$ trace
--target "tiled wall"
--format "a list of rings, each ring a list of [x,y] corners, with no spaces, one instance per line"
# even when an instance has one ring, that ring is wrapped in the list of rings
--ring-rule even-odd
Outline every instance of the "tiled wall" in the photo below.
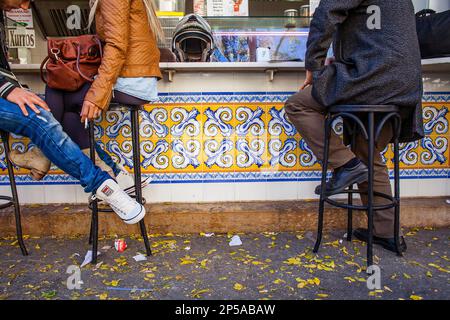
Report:
[[[313,191],[320,178],[320,167],[310,149],[286,118],[283,108],[284,102],[292,92],[263,91],[259,92],[209,92],[205,93],[185,92],[161,93],[159,102],[148,106],[141,113],[141,130],[142,173],[154,180],[145,195],[149,202],[190,202],[213,201],[314,199]],[[449,124],[450,92],[425,93],[423,107],[427,137],[421,141],[402,145],[401,154],[402,196],[436,196],[449,194]],[[42,182],[35,183],[22,171],[16,172],[23,202],[33,203],[74,202],[85,203],[87,198],[75,180],[56,169]],[[132,169],[131,154],[130,119],[128,114],[111,110],[103,116],[96,129],[97,139],[113,158],[128,169]],[[0,193],[8,193],[8,180],[4,173],[5,164],[3,154],[0,163]],[[27,141],[16,137],[12,141],[13,148],[26,150]],[[385,153],[386,160],[392,168],[392,151],[389,147]]]

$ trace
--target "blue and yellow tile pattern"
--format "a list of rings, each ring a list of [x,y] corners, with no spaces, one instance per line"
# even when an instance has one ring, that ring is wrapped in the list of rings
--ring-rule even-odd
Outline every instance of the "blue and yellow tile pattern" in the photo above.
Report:
[[[147,105],[141,113],[140,133],[141,137],[142,171],[144,175],[151,175],[154,183],[181,183],[271,181],[300,181],[318,180],[320,176],[320,166],[308,146],[288,120],[283,109],[284,102],[293,93],[289,92],[250,92],[246,93],[199,93],[161,94],[159,102]],[[403,178],[448,178],[450,173],[449,150],[450,92],[435,93],[425,93],[423,109],[426,134],[426,138],[421,141],[401,145],[401,173]],[[130,122],[130,114],[119,111],[109,111],[99,120],[95,132],[100,145],[119,163],[132,170],[132,156]],[[50,184],[77,184],[75,180],[55,168],[45,179],[43,183]],[[0,145],[2,157],[0,159],[0,184],[8,184],[5,168],[3,146]],[[28,147],[28,141],[19,137],[12,137],[12,148],[24,150]],[[25,171],[19,170],[17,181],[22,184],[36,184],[27,176]],[[392,151],[390,147],[385,150],[384,157],[392,169]]]

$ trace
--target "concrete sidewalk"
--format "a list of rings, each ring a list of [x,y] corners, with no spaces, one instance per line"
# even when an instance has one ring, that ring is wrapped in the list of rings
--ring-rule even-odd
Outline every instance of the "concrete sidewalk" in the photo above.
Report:
[[[358,241],[348,242],[343,239],[344,231],[335,231],[326,234],[321,251],[317,256],[311,253],[315,236],[314,232],[241,234],[242,246],[229,247],[230,235],[222,234],[209,237],[205,235],[151,235],[151,239],[154,255],[146,261],[136,262],[133,258],[139,251],[143,253],[143,244],[138,237],[127,238],[128,248],[123,254],[114,250],[114,237],[103,238],[98,247],[112,246],[111,250],[102,248],[98,266],[89,265],[81,269],[81,290],[67,290],[67,268],[71,265],[79,266],[88,250],[87,237],[57,238],[27,238],[26,243],[31,255],[23,258],[13,238],[0,239],[0,298],[5,299],[395,299],[450,299],[450,258],[449,253],[450,229],[404,229],[409,250],[403,259],[375,246],[376,261],[381,268],[381,291],[369,291],[366,284],[365,263],[365,245]]]
[[[237,232],[253,233],[270,232],[294,232],[298,230],[305,230],[316,231],[317,225],[318,201],[265,201],[243,202],[205,203],[170,203],[148,204],[145,220],[148,232],[164,234],[168,233],[189,234],[197,234],[204,231],[220,233]],[[59,204],[55,205],[22,205],[22,222],[24,233],[34,236],[60,236],[87,235],[90,229],[91,213],[86,205]],[[444,228],[450,226],[450,207],[446,202],[446,198],[417,198],[413,199],[401,199],[401,225],[405,227],[437,227]],[[118,234],[128,235],[139,232],[138,227],[126,225],[113,213],[100,213],[99,218],[99,235]],[[347,210],[335,208],[327,205],[325,215],[325,230],[337,230],[347,228]],[[15,223],[13,211],[9,208],[0,212],[0,236],[15,235]],[[364,212],[354,212],[353,227],[367,226],[367,220]]]

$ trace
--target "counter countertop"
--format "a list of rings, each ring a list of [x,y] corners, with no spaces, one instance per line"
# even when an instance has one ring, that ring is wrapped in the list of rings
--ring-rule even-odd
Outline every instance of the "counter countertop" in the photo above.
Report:
[[[210,71],[208,72],[219,71],[221,72],[226,71],[264,71],[268,70],[289,71],[302,71],[306,68],[304,62],[238,62],[234,63],[212,62],[207,63],[160,63],[160,67],[162,71],[171,71],[173,70],[181,72],[200,71]],[[422,60],[423,71],[450,71],[450,57],[446,58],[442,58]],[[20,72],[39,72],[40,68],[40,64],[13,64],[11,66],[13,71]]]

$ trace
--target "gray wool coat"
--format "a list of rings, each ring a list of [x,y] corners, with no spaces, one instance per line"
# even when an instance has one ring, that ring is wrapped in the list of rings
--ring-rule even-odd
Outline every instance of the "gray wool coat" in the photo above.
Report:
[[[324,106],[343,104],[355,105],[359,104],[396,105],[401,108],[402,120],[402,131],[400,140],[404,142],[417,140],[423,137],[422,99],[423,91],[420,50],[419,48],[413,4],[410,0],[321,0],[311,22],[306,55],[306,69],[313,72],[313,97]],[[324,66],[325,58],[332,42],[336,61],[328,66]]]

